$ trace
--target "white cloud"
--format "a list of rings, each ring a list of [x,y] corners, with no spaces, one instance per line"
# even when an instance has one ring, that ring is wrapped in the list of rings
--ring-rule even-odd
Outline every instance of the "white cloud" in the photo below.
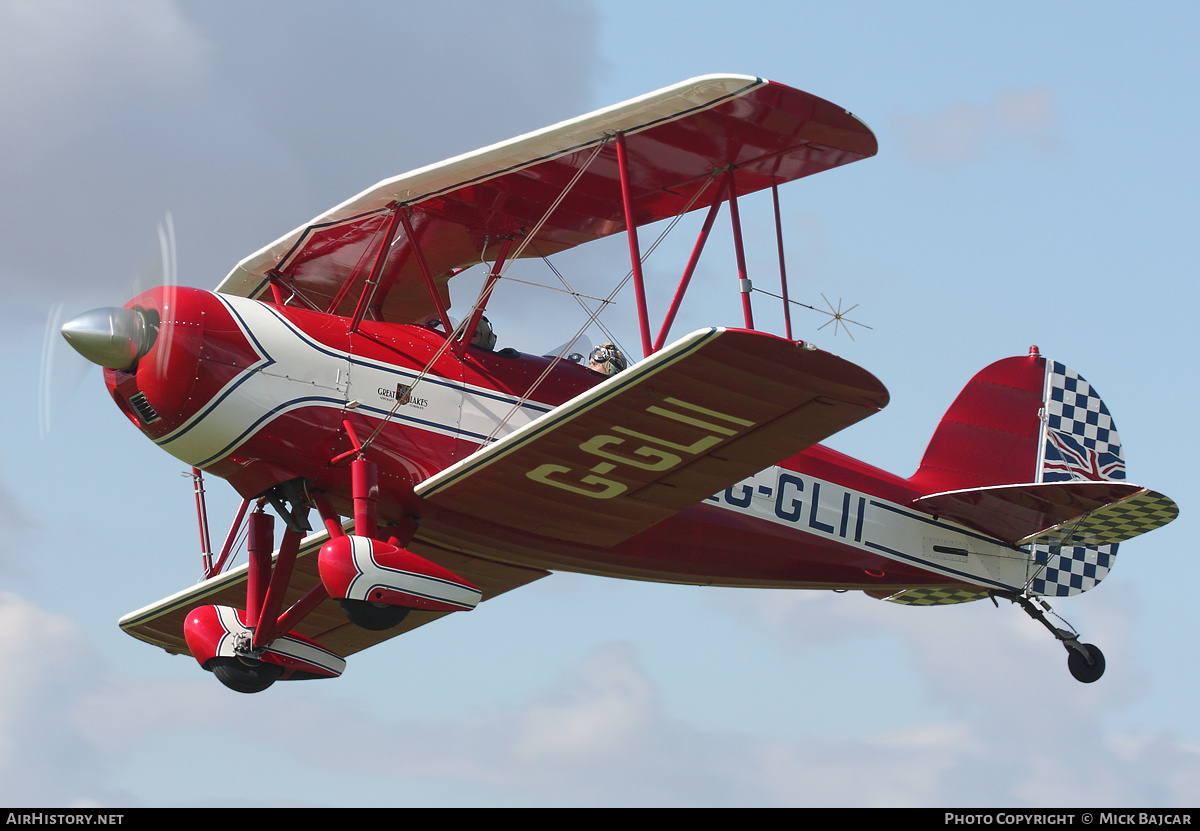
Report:
[[[189,747],[171,783],[188,801],[253,799],[259,804],[329,799],[336,785],[321,793],[305,791],[288,774],[358,782],[364,793],[344,798],[385,804],[394,797],[385,782],[420,793],[452,793],[457,804],[490,804],[501,798],[512,804],[666,806],[1071,806],[1188,805],[1200,770],[1200,750],[1164,735],[1106,735],[1099,711],[1076,707],[1057,692],[1045,697],[1032,682],[992,683],[993,692],[972,688],[977,703],[953,716],[858,736],[812,712],[799,736],[791,714],[782,714],[779,734],[761,735],[704,729],[672,714],[629,643],[602,645],[550,688],[517,703],[499,703],[466,716],[436,720],[394,718],[339,695],[356,691],[301,683],[281,685],[255,697],[228,693],[197,669],[194,682],[161,682],[107,671],[75,625],[10,593],[0,593],[0,657],[10,669],[0,681],[0,800],[10,804],[99,805],[161,804],[161,795],[119,790],[112,768],[153,765],[164,747]],[[204,760],[231,756],[254,758],[266,774],[252,784],[216,779]],[[889,707],[885,678],[875,692],[880,706]],[[287,738],[304,735],[301,751]],[[1020,706],[1002,701],[1016,695]]]
[[[911,160],[921,165],[954,165],[988,160],[1009,155],[1016,149],[1027,149],[1040,156],[1056,152],[1061,145],[1057,132],[1057,110],[1052,93],[1043,87],[1025,91],[1008,90],[1001,93],[990,103],[983,105],[964,102],[953,102],[934,115],[899,114],[892,117],[892,125],[897,130],[902,152]]]
[[[0,802],[11,805],[79,805],[100,804],[112,794],[104,794],[102,752],[78,732],[70,714],[81,691],[104,674],[80,632],[65,618],[44,611],[12,593],[0,591],[0,664],[6,668],[0,676]]]
[[[123,0],[100,4],[79,0],[0,3],[0,153],[14,162],[0,168],[0,224],[6,231],[0,278],[16,290],[1,314],[16,322],[43,317],[50,302],[66,298],[70,311],[124,302],[131,277],[154,238],[154,226],[169,209],[177,222],[181,283],[214,287],[238,260],[329,207],[387,177],[585,112],[597,65],[594,16],[589,7],[533,0],[465,14],[453,4],[345,4],[332,26],[328,4],[295,0],[289,4]],[[504,55],[468,46],[484,42],[506,44]]]
[[[520,733],[514,739],[512,750],[515,757],[526,760],[533,765],[592,764],[620,755],[629,743],[645,732],[652,717],[653,689],[632,662],[629,649],[615,647],[591,658],[581,667],[576,678],[577,688],[564,691],[543,704],[535,713],[526,713],[519,720]]]

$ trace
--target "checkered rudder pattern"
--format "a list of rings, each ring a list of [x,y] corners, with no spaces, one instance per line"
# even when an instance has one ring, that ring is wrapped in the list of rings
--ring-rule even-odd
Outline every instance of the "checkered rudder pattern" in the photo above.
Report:
[[[1092,386],[1075,371],[1057,362],[1048,362],[1043,435],[1043,460],[1038,481],[1051,482],[1078,480],[1125,480],[1125,465],[1120,440],[1110,413]],[[1081,593],[1093,587],[1107,575],[1115,560],[1118,545],[1058,547],[1038,544],[1032,550],[1036,563],[1046,565],[1032,583],[1033,594],[1045,596],[1068,596]]]
[[[1125,466],[1120,440],[1109,411],[1091,385],[1074,371],[1057,362],[1050,362],[1045,405],[1044,456],[1040,481],[1049,482],[1077,479],[1098,480],[1125,480]]]
[[[1033,549],[1035,562],[1047,565],[1032,582],[1032,594],[1043,596],[1061,597],[1079,594],[1095,586],[1108,574],[1115,559],[1118,546],[1114,544],[1097,547],[1074,547],[1062,548],[1053,553],[1051,547],[1036,544]]]

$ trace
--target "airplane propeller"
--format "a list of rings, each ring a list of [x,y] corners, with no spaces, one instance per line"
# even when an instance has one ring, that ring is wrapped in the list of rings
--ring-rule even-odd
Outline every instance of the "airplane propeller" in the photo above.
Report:
[[[43,339],[39,397],[39,432],[44,436],[49,432],[53,416],[69,402],[88,372],[89,363],[115,369],[129,369],[150,349],[160,335],[159,322],[142,311],[114,306],[94,309],[64,321],[64,303],[58,302],[49,311]],[[155,286],[175,287],[177,268],[174,228],[171,216],[168,212],[157,228],[158,244],[155,251],[127,288],[124,296],[129,299]],[[160,349],[159,360],[164,360],[168,350]],[[170,327],[161,327],[168,332]]]
[[[100,366],[115,369],[129,369],[147,352],[154,341],[154,333],[144,313],[134,309],[109,307],[91,310],[73,318],[61,326],[60,331],[67,343],[86,359]]]

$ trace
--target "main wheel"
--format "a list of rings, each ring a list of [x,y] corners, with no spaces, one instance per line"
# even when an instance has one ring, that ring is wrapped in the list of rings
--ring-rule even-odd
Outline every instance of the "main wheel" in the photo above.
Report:
[[[1105,659],[1099,648],[1091,644],[1082,644],[1083,649],[1088,653],[1087,659],[1075,649],[1069,649],[1068,666],[1073,677],[1083,683],[1091,683],[1099,679],[1105,671]]]
[[[354,624],[368,631],[384,631],[399,625],[407,616],[410,610],[405,607],[374,603],[367,601],[340,599],[339,603],[345,616]]]
[[[220,682],[227,687],[240,693],[255,693],[263,691],[272,685],[283,672],[284,668],[280,665],[236,657],[222,656],[211,659],[208,666]]]

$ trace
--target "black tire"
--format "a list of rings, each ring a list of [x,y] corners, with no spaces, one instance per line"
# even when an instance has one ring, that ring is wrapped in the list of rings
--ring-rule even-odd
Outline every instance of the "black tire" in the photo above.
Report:
[[[340,599],[339,603],[345,616],[357,626],[369,631],[384,631],[399,625],[407,616],[410,610],[405,607],[374,603],[367,601]]]
[[[1083,683],[1091,683],[1099,679],[1105,671],[1105,659],[1099,648],[1091,644],[1082,644],[1083,649],[1089,654],[1087,659],[1075,649],[1069,649],[1068,666],[1073,678]]]
[[[248,694],[260,692],[271,686],[285,670],[282,666],[249,659],[225,656],[213,658],[209,663],[209,668],[222,684],[235,691]]]

